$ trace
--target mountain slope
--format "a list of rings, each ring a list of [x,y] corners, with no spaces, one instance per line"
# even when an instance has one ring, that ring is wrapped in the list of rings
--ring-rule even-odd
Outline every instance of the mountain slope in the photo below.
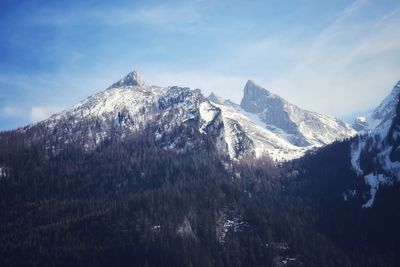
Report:
[[[400,180],[400,160],[399,153],[400,131],[400,126],[399,121],[400,117],[399,88],[397,83],[394,91],[384,101],[385,105],[380,105],[373,114],[385,115],[379,119],[379,124],[372,130],[368,134],[359,136],[353,144],[351,152],[351,158],[352,166],[359,176],[364,177],[366,183],[370,188],[370,199],[362,206],[369,207],[373,205],[376,193],[381,185],[390,185]],[[397,101],[397,105],[393,107],[393,103]],[[386,108],[382,110],[382,106]]]
[[[400,159],[399,155],[400,135],[400,102],[398,98],[391,101],[397,102],[395,115],[367,134],[358,136],[348,140],[331,144],[285,165],[287,169],[283,184],[287,193],[302,201],[304,206],[309,206],[310,210],[305,211],[314,223],[314,228],[331,240],[350,255],[352,266],[399,266],[400,260],[400,232],[398,226],[400,222],[400,216],[398,212],[400,200]]]

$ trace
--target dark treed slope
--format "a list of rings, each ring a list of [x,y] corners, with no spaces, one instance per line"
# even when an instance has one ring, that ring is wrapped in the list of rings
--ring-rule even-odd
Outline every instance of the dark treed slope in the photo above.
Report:
[[[47,149],[45,141],[30,145],[26,143],[31,137],[26,135],[6,136],[7,144],[1,143],[1,162],[6,164],[6,175],[1,179],[0,260],[7,266],[107,266],[111,265],[130,266],[278,266],[284,261],[293,266],[346,266],[348,260],[344,253],[334,247],[329,241],[309,227],[308,223],[295,215],[284,199],[282,188],[272,165],[264,162],[257,167],[248,165],[226,167],[211,143],[206,139],[201,140],[204,146],[186,153],[178,153],[160,148],[151,137],[154,130],[153,126],[149,126],[139,134],[105,141],[93,151],[85,152],[80,145],[70,144],[56,154]],[[189,125],[181,131],[191,131],[193,126]],[[233,169],[242,174],[233,177]],[[40,125],[33,131],[41,131]],[[205,138],[200,135],[194,138]]]
[[[308,215],[315,221],[315,230],[320,231],[327,237],[346,252],[355,266],[400,266],[400,213],[400,192],[399,173],[400,160],[398,156],[400,137],[399,119],[400,115],[400,103],[397,99],[397,106],[393,106],[393,117],[380,125],[370,133],[344,142],[338,142],[321,149],[287,165],[288,171],[297,174],[292,178],[286,176],[285,186],[288,191],[298,197],[312,208]]]

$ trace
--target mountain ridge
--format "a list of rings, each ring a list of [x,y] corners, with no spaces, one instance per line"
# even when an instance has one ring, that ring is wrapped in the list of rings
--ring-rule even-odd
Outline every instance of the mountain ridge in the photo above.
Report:
[[[39,123],[45,126],[48,130],[58,132],[60,139],[67,143],[80,138],[86,149],[91,149],[114,134],[125,136],[133,132],[139,131],[146,123],[160,123],[160,130],[155,135],[156,140],[163,140],[160,136],[167,132],[172,132],[172,127],[179,127],[191,121],[196,124],[200,133],[206,135],[207,131],[214,133],[215,143],[222,155],[226,154],[232,159],[239,159],[245,157],[268,157],[277,162],[285,161],[300,157],[307,151],[353,136],[355,132],[345,124],[332,117],[301,109],[280,97],[257,85],[252,81],[248,81],[244,88],[244,95],[241,106],[212,94],[208,98],[203,95],[200,89],[191,90],[190,88],[177,86],[161,87],[146,84],[143,77],[136,71],[131,71],[127,75],[104,90],[87,98],[76,105],[55,115]],[[167,149],[174,149],[171,139],[169,144],[162,144]],[[79,132],[79,137],[74,136],[75,132]]]

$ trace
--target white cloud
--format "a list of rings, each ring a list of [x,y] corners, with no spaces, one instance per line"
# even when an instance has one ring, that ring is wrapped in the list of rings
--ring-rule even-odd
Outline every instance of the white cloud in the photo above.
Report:
[[[132,10],[114,10],[114,14],[111,16],[115,19],[106,19],[109,23],[114,24],[128,24],[138,22],[145,24],[155,25],[160,26],[164,26],[180,24],[181,25],[194,23],[198,22],[201,18],[200,6],[186,3],[187,4],[175,6],[161,5],[151,7],[141,8],[135,12],[132,12]]]
[[[31,112],[30,116],[31,120],[32,123],[40,121],[48,118],[52,115],[62,110],[62,108],[61,107],[53,106],[35,106],[31,108]]]
[[[19,116],[21,114],[21,110],[19,108],[11,106],[7,106],[3,107],[3,108],[0,113],[2,116],[13,117]]]

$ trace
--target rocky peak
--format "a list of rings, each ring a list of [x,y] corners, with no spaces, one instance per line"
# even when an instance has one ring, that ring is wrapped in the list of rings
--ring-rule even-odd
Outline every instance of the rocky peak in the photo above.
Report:
[[[267,90],[257,85],[254,81],[250,80],[246,83],[246,84],[244,88],[244,94],[243,98],[241,102],[241,107],[248,112],[255,113],[259,113],[263,111],[267,106],[269,101],[269,99],[276,98],[278,98],[276,96],[271,93]]]
[[[138,86],[140,87],[145,85],[145,83],[143,78],[138,72],[134,70],[128,74],[123,78],[117,82],[113,84],[110,88],[114,88],[132,86]]]

